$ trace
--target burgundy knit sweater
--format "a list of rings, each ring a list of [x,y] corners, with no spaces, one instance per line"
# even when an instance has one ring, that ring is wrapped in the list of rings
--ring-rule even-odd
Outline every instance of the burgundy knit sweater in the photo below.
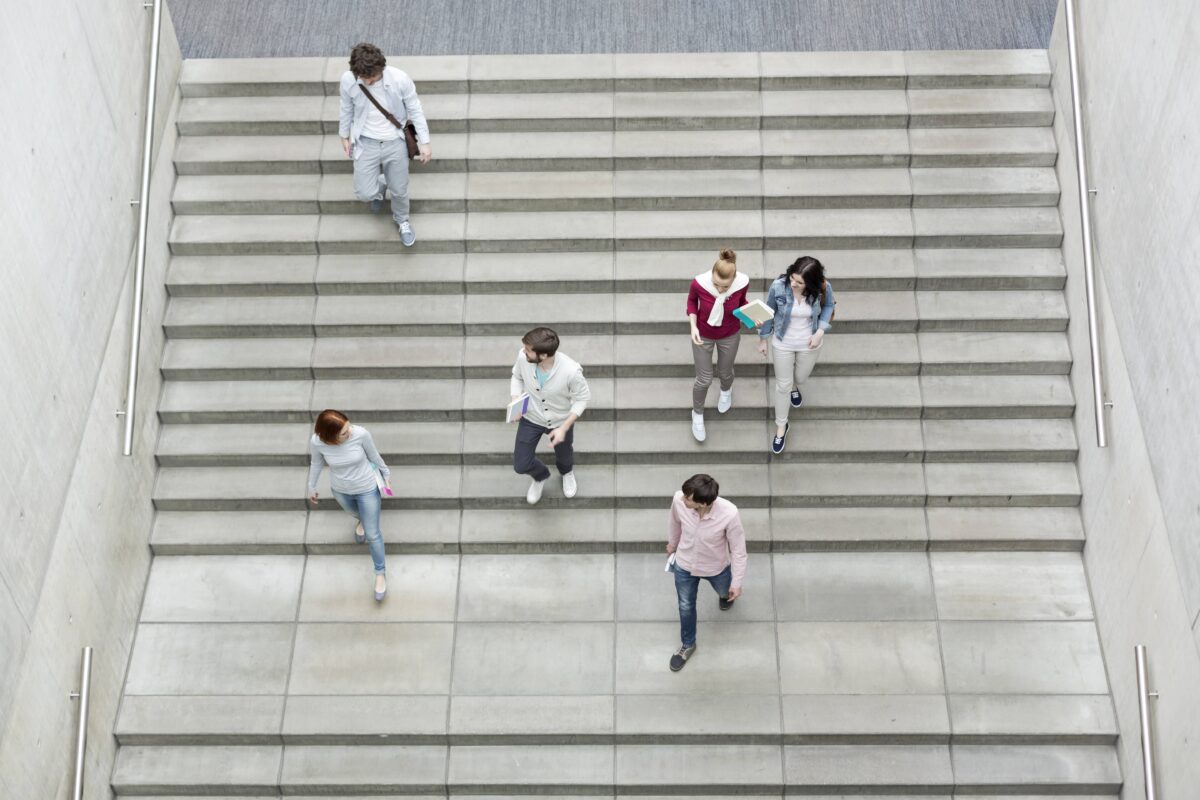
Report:
[[[697,326],[702,337],[711,340],[724,339],[739,333],[742,323],[732,314],[733,310],[745,305],[749,286],[744,287],[732,293],[725,301],[723,323],[717,327],[709,326],[707,321],[713,307],[715,298],[697,282],[694,278],[689,288],[687,303],[687,315],[697,315]]]

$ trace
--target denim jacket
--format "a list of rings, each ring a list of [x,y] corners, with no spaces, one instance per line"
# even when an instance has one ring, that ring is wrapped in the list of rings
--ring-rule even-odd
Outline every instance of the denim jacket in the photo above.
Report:
[[[382,77],[370,90],[373,97],[399,120],[412,122],[416,130],[418,143],[427,144],[430,140],[428,125],[413,81],[406,73],[394,67],[386,66]],[[367,108],[371,108],[371,102],[362,91],[357,78],[349,71],[345,71],[340,82],[340,101],[339,135],[343,138],[349,138],[356,146],[365,126]]]
[[[795,297],[788,278],[784,276],[773,280],[764,303],[774,310],[774,318],[763,323],[759,329],[759,338],[766,338],[774,332],[777,338],[783,339],[791,319],[792,308],[795,302]],[[812,333],[822,330],[828,331],[831,327],[831,320],[836,302],[831,283],[826,280],[823,305],[820,296],[812,306]]]

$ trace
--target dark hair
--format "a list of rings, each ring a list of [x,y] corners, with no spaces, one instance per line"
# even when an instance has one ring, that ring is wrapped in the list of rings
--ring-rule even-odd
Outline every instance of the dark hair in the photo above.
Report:
[[[779,278],[788,280],[798,272],[804,284],[804,297],[810,303],[816,303],[824,293],[825,277],[825,268],[819,260],[810,256],[801,256],[792,263]]]
[[[337,444],[337,439],[343,427],[350,421],[342,412],[331,409],[326,409],[319,414],[315,424],[314,431],[321,441],[329,445]]]
[[[681,488],[684,496],[701,505],[711,505],[717,498],[719,494],[719,483],[709,475],[701,473],[694,475],[685,481]]]
[[[560,343],[559,338],[555,331],[547,327],[537,327],[527,332],[522,338],[523,344],[527,345],[536,354],[551,357],[556,353]]]
[[[359,43],[352,50],[349,62],[351,72],[358,78],[370,78],[380,74],[386,65],[386,60],[381,50],[373,44],[367,43]]]

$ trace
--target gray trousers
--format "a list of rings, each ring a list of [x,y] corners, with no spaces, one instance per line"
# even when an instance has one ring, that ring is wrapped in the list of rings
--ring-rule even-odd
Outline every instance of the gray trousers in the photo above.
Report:
[[[734,366],[741,339],[740,333],[718,340],[701,339],[702,345],[698,346],[692,342],[696,376],[693,391],[693,411],[698,414],[703,413],[707,395],[713,379],[713,353],[715,348],[717,356],[717,373],[719,377],[721,391],[728,391],[732,386],[735,377]]]
[[[391,205],[393,218],[398,224],[409,220],[409,198],[408,194],[409,162],[405,138],[401,136],[391,141],[383,142],[366,137],[360,137],[353,161],[355,195],[360,201],[367,202],[382,198],[385,189],[390,190],[392,197]]]

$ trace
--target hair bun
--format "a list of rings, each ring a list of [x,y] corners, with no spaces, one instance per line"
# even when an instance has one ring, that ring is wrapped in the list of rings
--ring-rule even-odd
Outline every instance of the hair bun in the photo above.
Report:
[[[724,261],[732,262],[736,262],[736,254],[732,249],[724,248],[719,253],[719,258]]]

